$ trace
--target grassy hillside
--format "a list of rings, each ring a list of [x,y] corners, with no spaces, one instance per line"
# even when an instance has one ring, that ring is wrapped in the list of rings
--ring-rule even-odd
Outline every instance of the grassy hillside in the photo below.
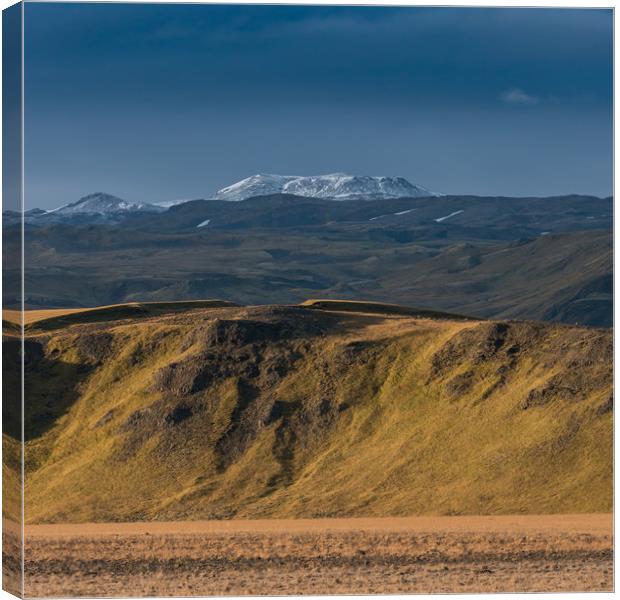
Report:
[[[27,329],[35,323],[38,329],[56,329],[68,325],[79,323],[115,321],[121,319],[130,319],[138,317],[153,316],[164,313],[181,312],[197,308],[211,308],[237,306],[233,303],[217,300],[190,300],[188,301],[164,302],[136,302],[116,304],[91,308],[55,309],[27,310],[23,314],[23,323]],[[7,322],[7,326],[18,325],[22,322],[21,311],[17,310],[3,310],[3,319]]]
[[[26,520],[32,522],[223,518],[543,513],[611,511],[612,505],[612,340],[610,331],[520,322],[480,322],[432,314],[432,318],[383,311],[375,304],[355,312],[350,304],[316,303],[312,306],[191,308],[146,314],[87,323],[67,316],[58,328],[29,327],[26,346],[27,394],[26,425]],[[4,422],[7,444],[18,435],[14,422]]]

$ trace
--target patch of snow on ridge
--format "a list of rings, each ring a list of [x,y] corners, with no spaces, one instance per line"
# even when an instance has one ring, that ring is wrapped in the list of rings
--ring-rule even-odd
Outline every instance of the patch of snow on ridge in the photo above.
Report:
[[[382,218],[392,216],[398,216],[402,215],[407,214],[416,210],[415,208],[411,209],[410,209],[394,213],[384,214],[373,217],[369,219],[369,221],[373,221]]]
[[[168,208],[181,204],[192,201],[192,199],[188,198],[186,199],[179,199],[167,201],[160,201],[152,203],[156,206],[159,206],[164,208]]]
[[[71,205],[69,204],[65,204],[60,206],[49,210],[45,210],[45,213],[48,214],[54,213],[63,209]]]
[[[463,210],[460,210],[453,212],[448,215],[438,218],[434,219],[435,222],[439,223],[444,221],[452,217],[462,213],[465,211]]]
[[[208,225],[209,224],[211,220],[210,219],[206,219],[197,225],[196,228],[201,228]]]

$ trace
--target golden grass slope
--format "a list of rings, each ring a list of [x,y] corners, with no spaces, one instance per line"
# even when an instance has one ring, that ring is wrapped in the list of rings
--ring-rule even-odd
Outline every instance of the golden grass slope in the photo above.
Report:
[[[331,304],[327,310],[307,307],[220,307],[142,315],[138,317],[29,330],[27,343],[26,480],[26,522],[65,522],[245,518],[293,518],[478,514],[519,514],[606,512],[612,508],[612,339],[611,331],[522,322],[485,322],[349,311]]]
[[[190,300],[186,301],[166,302],[136,302],[116,304],[89,308],[58,308],[20,311],[11,309],[3,309],[3,320],[13,324],[19,324],[23,322],[25,326],[40,325],[43,321],[61,325],[100,320],[115,320],[120,318],[137,317],[148,315],[181,311],[185,311],[196,308],[205,308],[231,306],[237,306],[233,303],[220,300]]]

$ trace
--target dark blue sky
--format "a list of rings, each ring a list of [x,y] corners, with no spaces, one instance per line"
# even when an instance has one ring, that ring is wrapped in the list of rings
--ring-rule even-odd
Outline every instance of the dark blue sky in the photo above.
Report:
[[[151,201],[204,197],[223,186],[254,173],[313,174],[341,171],[357,174],[400,175],[438,192],[515,195],[547,195],[567,193],[611,194],[612,184],[612,10],[252,6],[30,3],[26,5],[26,139],[26,206],[53,207],[96,191],[106,191],[130,200]]]

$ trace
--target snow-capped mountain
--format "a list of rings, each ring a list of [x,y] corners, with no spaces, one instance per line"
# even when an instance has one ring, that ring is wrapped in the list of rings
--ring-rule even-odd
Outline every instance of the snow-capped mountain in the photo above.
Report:
[[[150,215],[168,210],[167,208],[147,203],[140,203],[130,202],[106,193],[98,192],[84,197],[77,201],[49,210],[33,209],[24,213],[24,219],[26,223],[36,226],[43,226],[56,223],[71,224],[77,225],[82,224],[116,224],[131,216]]]
[[[272,174],[257,174],[221,189],[211,196],[212,200],[238,201],[253,197],[270,195],[279,193],[330,200],[378,200],[390,198],[413,197],[427,197],[440,195],[413,184],[403,177],[387,177],[357,176],[339,173],[311,176],[287,176]],[[135,224],[142,215],[147,216],[162,212],[190,201],[185,199],[179,199],[154,203],[131,202],[103,192],[98,192],[83,197],[77,201],[49,210],[34,209],[24,214],[25,222],[35,226],[43,226],[56,223],[79,225],[84,224],[115,224],[125,221]],[[5,223],[19,222],[19,213],[5,215]],[[203,227],[212,220],[203,218],[200,222]]]
[[[404,197],[426,197],[439,195],[424,188],[411,183],[403,177],[357,176],[339,173],[314,176],[287,176],[272,174],[257,174],[219,190],[212,198],[220,200],[239,201],[255,196],[283,193],[309,197],[338,200],[361,199],[374,199]]]
[[[105,215],[111,215],[120,213],[155,212],[160,212],[166,209],[162,207],[146,203],[134,203],[126,201],[109,194],[98,192],[84,197],[75,202],[47,211],[46,215],[54,214],[60,216],[82,215],[86,214]]]

